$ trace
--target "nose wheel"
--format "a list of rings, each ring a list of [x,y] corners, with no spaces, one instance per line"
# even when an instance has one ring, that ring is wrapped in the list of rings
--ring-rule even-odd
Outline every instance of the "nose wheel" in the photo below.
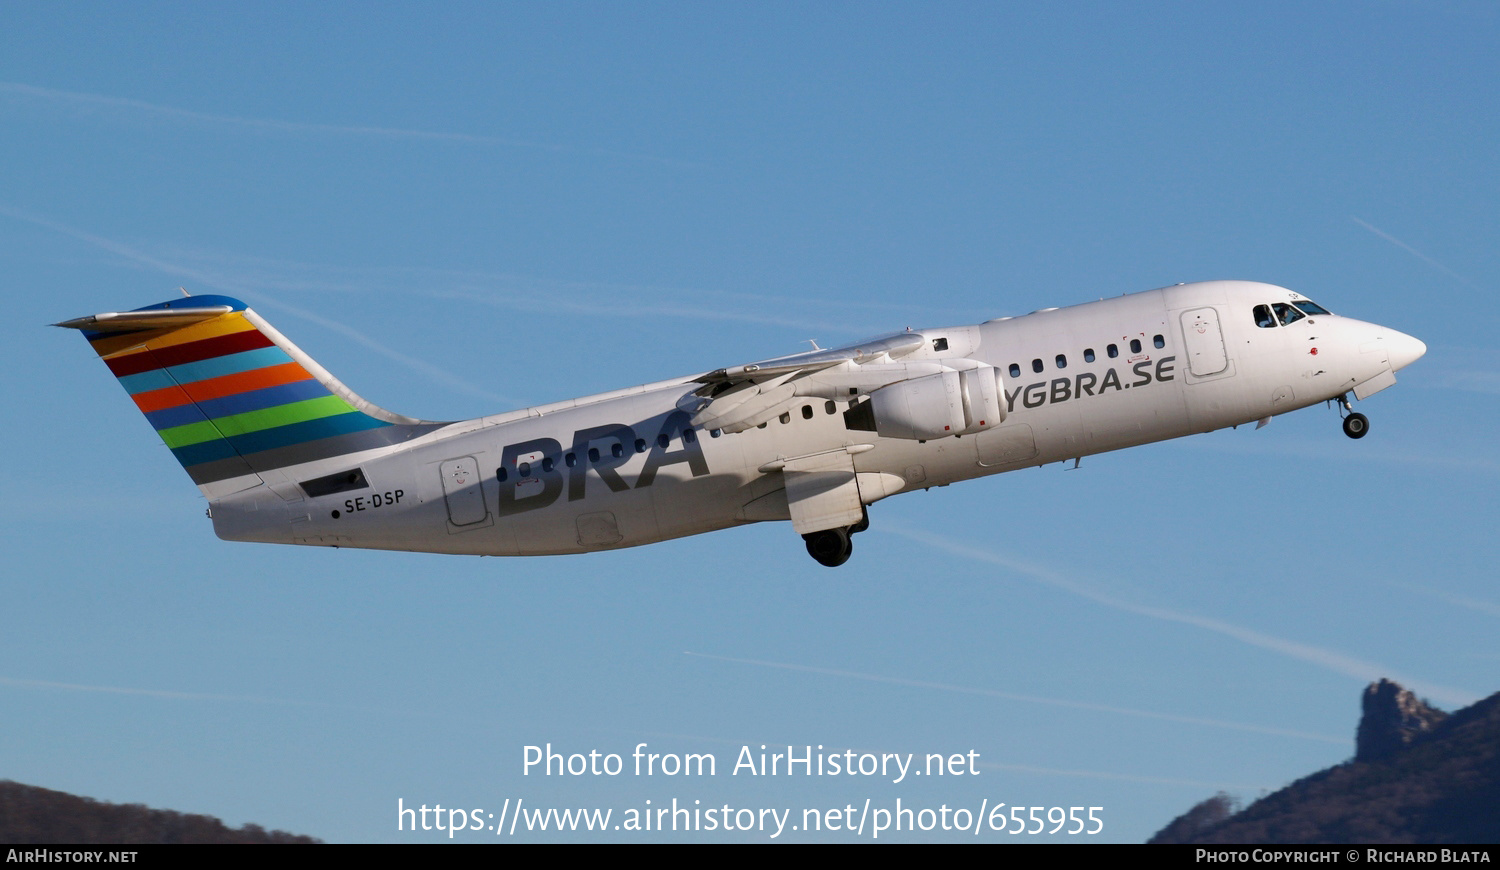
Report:
[[[1342,419],[1342,427],[1345,434],[1352,439],[1358,439],[1363,437],[1367,434],[1369,427],[1368,417],[1360,413],[1352,412],[1347,393],[1337,399],[1340,415]]]

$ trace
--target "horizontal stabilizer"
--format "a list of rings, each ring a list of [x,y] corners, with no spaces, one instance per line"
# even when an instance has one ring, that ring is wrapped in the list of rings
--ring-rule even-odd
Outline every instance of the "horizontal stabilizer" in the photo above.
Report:
[[[163,328],[182,327],[230,313],[236,309],[227,305],[215,306],[102,313],[58,323],[54,326],[77,329],[98,333],[114,333]]]

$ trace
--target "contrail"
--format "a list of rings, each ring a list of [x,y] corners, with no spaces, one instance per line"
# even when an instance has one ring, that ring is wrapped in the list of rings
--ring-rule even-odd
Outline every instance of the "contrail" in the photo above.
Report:
[[[0,203],[0,214],[37,225],[74,238],[127,259],[199,285],[256,300],[318,324],[345,336],[385,356],[446,384],[456,390],[504,404],[525,404],[482,388],[439,367],[401,353],[380,343],[347,325],[277,301],[261,293],[244,287],[215,275],[156,258],[119,242],[94,235]]]
[[[0,677],[0,684],[20,688],[35,688],[148,697],[173,700],[222,701],[263,704],[322,707],[336,707],[341,706],[317,702],[249,696],[142,689],[123,687],[99,686],[58,682]]]
[[[445,384],[456,390],[504,404],[521,406],[527,403],[495,393],[478,386],[426,361],[404,354],[378,342],[343,322],[331,319],[270,298],[263,294],[253,291],[239,290],[240,294],[320,325]]]
[[[684,655],[714,660],[875,682],[952,692],[1039,704],[1102,712],[1168,721],[1318,741],[1348,746],[1350,739],[1307,732],[1206,718],[1185,716],[1084,702],[1021,694],[1002,691],[886,676],[834,669],[751,659],[737,658],[684,651]]]
[[[827,321],[813,321],[740,310],[704,308],[700,305],[675,305],[667,303],[619,305],[590,300],[578,301],[552,296],[535,299],[521,297],[447,291],[436,291],[426,294],[435,298],[473,302],[500,309],[549,314],[561,312],[593,317],[622,318],[667,318],[725,322],[742,322],[831,333],[833,324]],[[860,327],[849,328],[847,324],[839,323],[838,331],[861,331]],[[874,331],[866,326],[863,331]]]
[[[1436,598],[1452,605],[1487,615],[1500,617],[1500,604],[1470,597],[1445,592],[1435,589],[1412,584],[1387,581],[1387,585]]]
[[[607,149],[574,147],[503,137],[367,125],[343,125],[301,122],[208,113],[133,99],[40,87],[16,82],[0,82],[0,93],[83,106],[129,111],[173,120],[294,134],[315,134],[419,140],[501,146],[549,151],[556,153],[588,154],[652,162],[677,166],[698,166],[691,163]]]
[[[931,308],[909,303],[859,302],[858,308],[861,318],[889,311],[891,318],[864,322],[849,320],[850,303],[847,298],[827,298],[591,281],[545,279],[502,273],[414,266],[388,267],[349,267],[228,255],[187,249],[173,254],[174,262],[235,276],[239,283],[259,288],[295,292],[359,293],[384,292],[403,296],[478,303],[499,309],[548,314],[563,312],[583,317],[697,320],[711,322],[743,322],[812,331],[825,342],[841,341],[840,336],[862,337],[911,325],[925,326],[935,318],[967,319],[972,313],[959,308]],[[923,321],[911,324],[913,315]]]
[[[384,345],[341,322],[332,320],[280,301],[250,286],[277,286],[285,289],[360,290],[356,283],[335,285],[288,281],[281,278],[226,278],[220,273],[160,259],[120,243],[0,203],[0,214],[41,226],[192,283],[244,297],[316,323],[341,334],[392,359],[463,392],[511,406],[524,406],[528,402],[489,391],[427,362],[408,356]],[[586,316],[609,317],[667,317],[722,322],[744,322],[833,333],[830,321],[783,317],[750,311],[667,304],[619,306],[593,301],[579,302],[560,298],[550,291],[544,299],[459,291],[425,290],[416,292],[428,298],[469,301],[503,309],[545,313],[568,312]],[[838,321],[837,330],[842,333],[874,333],[880,328]],[[453,274],[438,270],[416,270],[437,275]],[[310,270],[328,271],[328,267],[306,266]],[[641,288],[604,287],[608,290],[628,290]],[[574,285],[562,284],[565,291]]]
[[[1500,394],[1500,372],[1479,370],[1469,370],[1465,371],[1449,371],[1436,386],[1443,388],[1492,395]]]
[[[1222,790],[1254,791],[1265,786],[1257,786],[1211,783],[1195,780],[1141,776],[1100,771],[1058,769],[1020,765],[984,762],[978,762],[979,767],[1042,775],[1114,780],[1150,784],[1158,784]]]
[[[1431,468],[1449,472],[1500,472],[1500,462],[1491,459],[1395,452],[1387,450],[1351,451],[1330,449],[1323,445],[1282,439],[1186,439],[1174,443],[1174,449],[1178,449],[1244,455],[1294,456],[1317,460],[1324,463],[1341,462],[1365,462],[1386,463]]]
[[[212,276],[189,268],[157,259],[118,242],[84,232],[68,226],[0,203],[0,213],[71,237],[138,263],[178,277],[220,289]]]
[[[1046,585],[1063,590],[1110,608],[1163,621],[1189,625],[1227,636],[1244,643],[1317,665],[1334,672],[1366,681],[1387,677],[1431,698],[1460,706],[1472,703],[1478,696],[1472,692],[1429,683],[1400,675],[1381,665],[1319,647],[1269,635],[1209,617],[1128,602],[1097,591],[1048,569],[1011,559],[992,552],[968,546],[930,533],[886,526],[889,531],[961,557],[1002,567]]]
[[[1435,268],[1475,290],[1483,292],[1483,288],[1439,262],[1398,239],[1355,216],[1351,215],[1352,220],[1369,231],[1407,251]]]

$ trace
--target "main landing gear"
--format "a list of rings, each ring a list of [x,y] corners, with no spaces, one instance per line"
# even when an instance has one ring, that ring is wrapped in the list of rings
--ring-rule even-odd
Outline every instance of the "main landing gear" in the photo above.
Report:
[[[823,530],[803,535],[809,555],[822,565],[829,567],[837,567],[845,563],[852,554],[852,535],[866,530],[870,527],[867,509],[859,523],[849,526]]]
[[[1352,412],[1348,396],[1344,394],[1335,400],[1338,404],[1340,415],[1342,419],[1342,427],[1345,434],[1352,439],[1362,438],[1368,432],[1369,426],[1368,418],[1360,413]]]

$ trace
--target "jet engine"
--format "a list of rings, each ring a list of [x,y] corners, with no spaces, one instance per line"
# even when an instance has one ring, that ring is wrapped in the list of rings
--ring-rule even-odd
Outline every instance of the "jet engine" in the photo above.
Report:
[[[1000,373],[992,366],[981,364],[965,370],[948,370],[898,382],[873,391],[867,400],[845,413],[849,428],[877,432],[880,436],[913,440],[927,440],[982,431],[1003,422],[1005,415],[1000,399]]]

